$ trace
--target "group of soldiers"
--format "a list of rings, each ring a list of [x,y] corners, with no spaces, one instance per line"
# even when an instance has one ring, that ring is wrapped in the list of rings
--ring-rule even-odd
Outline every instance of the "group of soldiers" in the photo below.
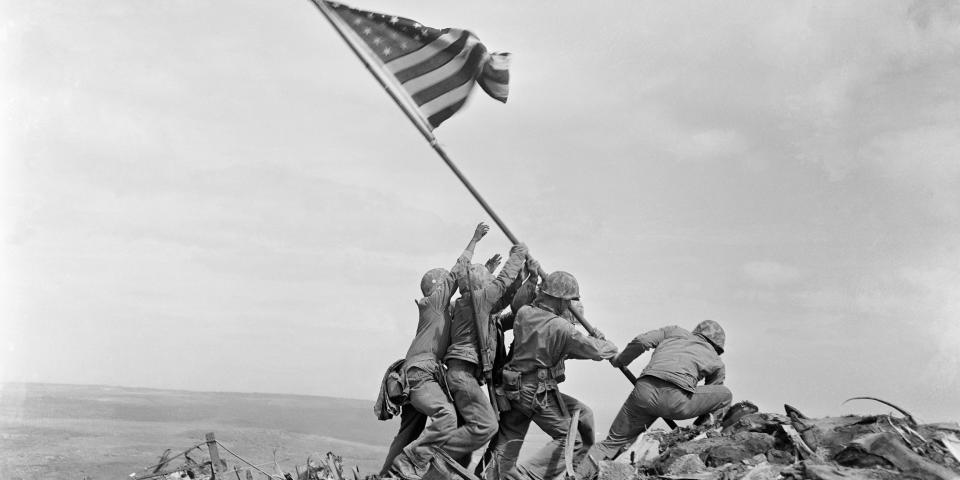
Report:
[[[600,460],[616,459],[658,418],[674,420],[697,418],[696,423],[709,422],[732,402],[731,391],[723,385],[726,370],[720,358],[725,344],[725,331],[713,320],[702,321],[691,332],[674,325],[647,332],[631,340],[622,352],[598,331],[586,336],[575,327],[575,316],[583,317],[578,283],[572,274],[558,270],[546,275],[524,244],[514,245],[497,276],[493,274],[501,260],[498,254],[484,264],[472,264],[474,249],[490,228],[481,222],[452,269],[434,268],[424,275],[420,285],[423,297],[415,301],[419,311],[418,329],[404,359],[392,365],[385,376],[377,409],[381,420],[399,412],[402,425],[390,448],[380,475],[420,480],[437,456],[467,467],[477,449],[488,447],[476,471],[485,478],[549,480],[565,473],[564,451],[573,412],[579,411],[572,462],[580,478],[591,478]],[[596,445],[593,414],[588,406],[558,389],[565,378],[564,361],[570,359],[608,360],[614,367],[623,367],[650,349],[653,355],[616,417],[606,438]],[[518,463],[521,446],[532,421],[553,439],[526,462]],[[503,331],[514,330],[509,352],[504,344]],[[457,290],[461,295],[450,303]]]

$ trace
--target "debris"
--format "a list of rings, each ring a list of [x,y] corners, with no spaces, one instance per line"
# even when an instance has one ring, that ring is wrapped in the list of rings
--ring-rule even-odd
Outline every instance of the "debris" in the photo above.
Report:
[[[780,478],[780,473],[785,467],[781,465],[775,465],[765,462],[757,465],[741,478],[741,480],[774,480]]]
[[[794,407],[788,404],[784,404],[784,408],[787,415],[792,419],[796,418],[797,419],[805,419],[809,418]]]
[[[741,401],[728,408],[720,421],[722,427],[726,428],[732,425],[746,415],[753,414],[759,412],[759,407],[748,401]]]
[[[622,463],[629,463],[635,466],[646,467],[652,466],[655,461],[660,457],[660,442],[644,432],[632,446],[625,452],[618,457],[616,461]]]
[[[916,425],[917,423],[912,415],[908,412],[902,408],[896,405],[881,399],[875,397],[865,396],[859,396],[857,397],[852,397],[844,401],[842,404],[844,404],[852,400],[862,399],[863,400],[873,400],[893,408],[902,414],[911,424]]]
[[[677,475],[681,474],[698,473],[704,471],[707,467],[697,454],[690,453],[682,456],[675,460],[669,467],[666,474]]]
[[[943,435],[940,439],[941,442],[950,454],[960,463],[960,438],[956,433],[952,433],[948,435]]]
[[[612,461],[601,461],[598,468],[598,480],[634,480],[636,477],[636,469],[628,464]]]
[[[835,457],[836,463],[846,466],[880,466],[898,470],[919,479],[928,480],[960,480],[960,473],[954,472],[943,466],[926,459],[913,451],[895,435],[888,432],[867,435],[857,439]]]
[[[792,425],[782,425],[781,427],[795,447],[798,453],[802,458],[807,459],[813,458],[822,461],[822,458],[818,458],[817,454],[807,445],[799,434],[793,427]]]
[[[651,430],[643,433],[629,450],[615,461],[596,461],[588,455],[582,462],[590,462],[588,470],[601,480],[960,480],[960,426],[955,423],[912,424],[912,416],[871,415],[812,418],[785,404],[786,415],[764,412],[749,402],[742,402],[711,426],[692,425],[669,431]],[[168,466],[176,464],[169,461],[181,456],[187,459],[181,466],[153,473],[156,464],[145,469],[133,480],[192,478],[196,480],[210,479],[213,473],[211,460],[203,457],[205,441],[173,457],[165,451]],[[376,475],[362,476],[359,469],[347,467],[352,475],[344,475],[343,459],[330,452],[323,457],[309,456],[305,466],[297,465],[288,469],[297,473],[297,480],[378,480]],[[251,469],[273,480],[291,478],[280,465],[275,450],[273,461],[258,465],[272,465],[278,474],[267,474],[217,441],[221,450],[237,458],[243,468],[221,469],[216,478],[252,480]],[[423,480],[477,480],[474,475],[443,452],[437,454]],[[489,469],[484,478],[499,478],[499,472]]]

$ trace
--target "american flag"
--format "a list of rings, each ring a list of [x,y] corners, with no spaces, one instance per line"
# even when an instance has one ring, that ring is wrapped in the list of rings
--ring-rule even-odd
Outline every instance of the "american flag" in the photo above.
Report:
[[[334,2],[325,3],[353,30],[372,54],[382,62],[383,70],[393,77],[417,106],[422,116],[435,128],[461,108],[465,103],[476,81],[491,97],[505,103],[508,95],[509,53],[488,53],[486,47],[469,31],[451,28],[435,29],[406,18],[359,10]]]

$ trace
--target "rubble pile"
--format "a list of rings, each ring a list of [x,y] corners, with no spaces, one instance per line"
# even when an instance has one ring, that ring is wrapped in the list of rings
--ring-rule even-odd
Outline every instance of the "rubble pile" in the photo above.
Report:
[[[707,425],[692,425],[667,431],[654,430],[644,433],[631,448],[613,461],[601,461],[597,466],[597,480],[960,480],[960,423],[920,424],[908,413],[892,405],[900,414],[862,415],[810,418],[786,404],[784,414],[762,412],[750,402],[740,402],[727,409],[723,417]],[[286,469],[277,462],[275,450],[273,463],[261,464],[268,472],[241,457],[231,469],[213,450],[196,461],[191,457],[204,444],[200,444],[170,458],[168,449],[149,473],[131,474],[132,480],[198,480],[222,478],[288,480],[376,480],[382,477],[361,474],[358,468],[345,469],[342,458],[331,453],[307,458],[305,464]],[[477,480],[473,474],[445,456],[447,461],[435,463],[423,480],[457,479]],[[173,459],[180,456],[187,460],[177,467],[170,468]]]
[[[710,427],[686,427],[667,432],[653,431],[647,433],[616,462],[601,462],[599,480],[771,480],[775,479],[796,480],[960,480],[960,424],[917,424],[911,416],[876,415],[809,418],[791,406],[785,406],[786,414],[763,413],[747,401],[732,407],[720,422]]]

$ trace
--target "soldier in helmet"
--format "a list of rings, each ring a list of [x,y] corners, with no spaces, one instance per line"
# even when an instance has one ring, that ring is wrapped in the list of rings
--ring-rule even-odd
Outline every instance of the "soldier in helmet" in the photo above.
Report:
[[[494,464],[502,478],[516,479],[521,478],[552,479],[564,471],[563,451],[573,410],[578,409],[585,415],[591,415],[589,408],[571,396],[560,393],[557,385],[565,379],[564,359],[584,359],[599,360],[613,358],[617,352],[617,346],[601,337],[593,338],[580,333],[571,322],[563,316],[579,298],[579,289],[576,279],[568,272],[556,271],[546,277],[533,303],[519,308],[513,323],[513,341],[510,357],[502,372],[502,387],[505,395],[510,402],[510,408],[501,415],[499,432],[491,448]],[[517,461],[520,450],[531,421],[552,437],[552,441],[526,463],[518,466]],[[582,458],[592,441],[592,429],[588,434],[590,438],[581,438],[584,429],[580,427],[574,449],[576,459]]]
[[[473,451],[488,443],[496,433],[497,417],[492,405],[481,387],[481,383],[493,370],[492,362],[497,348],[496,326],[490,321],[491,313],[503,308],[504,302],[510,299],[509,288],[516,280],[528,258],[528,249],[524,244],[512,246],[510,253],[499,273],[495,278],[486,266],[478,264],[470,265],[464,274],[457,279],[461,296],[454,305],[450,333],[450,345],[444,358],[447,368],[446,379],[462,423],[453,432],[443,448],[452,458],[467,463]],[[478,330],[478,324],[484,326]],[[481,348],[485,354],[480,355]]]
[[[419,311],[419,319],[416,334],[406,354],[403,370],[409,392],[409,405],[402,409],[400,431],[392,443],[381,474],[386,474],[390,468],[403,479],[419,479],[427,470],[436,449],[441,447],[451,437],[458,425],[457,413],[445,386],[445,379],[440,363],[450,344],[450,329],[451,325],[450,300],[456,289],[457,279],[467,273],[476,245],[490,229],[487,225],[480,223],[463,253],[459,257],[452,271],[441,268],[430,269],[423,277],[420,285],[423,297],[415,301]],[[426,418],[432,419],[425,426]]]
[[[616,367],[625,366],[647,350],[654,349],[650,360],[616,417],[606,438],[595,446],[591,454],[600,459],[613,459],[626,449],[659,417],[674,420],[698,418],[698,423],[705,421],[710,414],[731,405],[732,393],[724,384],[725,367],[720,357],[724,350],[725,332],[719,324],[712,320],[704,320],[690,332],[678,326],[670,326],[644,333],[632,340],[621,353],[609,361]],[[706,381],[704,385],[698,385],[701,379]]]

